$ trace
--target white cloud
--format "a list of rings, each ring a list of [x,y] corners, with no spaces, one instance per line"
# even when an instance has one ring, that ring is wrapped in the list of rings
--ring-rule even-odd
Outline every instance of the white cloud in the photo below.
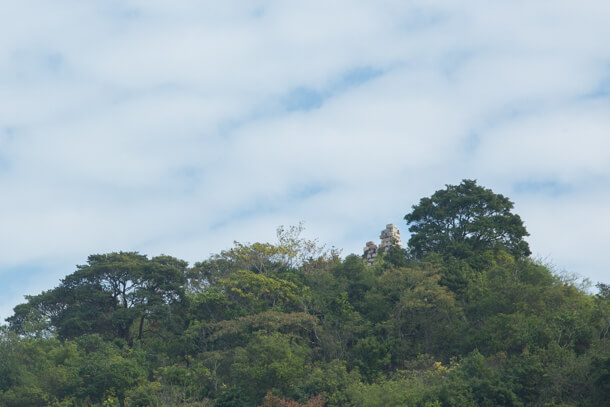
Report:
[[[153,255],[165,252],[194,262],[231,245],[231,241],[273,240],[275,226],[306,220],[311,236],[356,253],[389,222],[398,223],[408,239],[402,217],[422,197],[464,178],[477,178],[480,183],[512,198],[531,232],[532,251],[595,280],[606,280],[604,250],[609,243],[604,222],[607,183],[610,178],[606,85],[610,76],[609,26],[610,7],[602,2],[451,1],[313,2],[290,4],[281,1],[239,2],[160,1],[52,2],[35,0],[0,4],[0,87],[0,225],[0,279],[3,283],[1,317],[25,294],[50,287],[89,254],[117,250],[138,250]]]
[[[530,115],[510,122],[495,131],[489,132],[479,151],[478,161],[481,166],[501,176],[507,173],[518,179],[555,179],[565,183],[576,184],[610,174],[610,140],[607,136],[610,132],[610,120],[607,113],[610,105],[607,101],[580,101],[582,102],[561,106],[552,110]]]

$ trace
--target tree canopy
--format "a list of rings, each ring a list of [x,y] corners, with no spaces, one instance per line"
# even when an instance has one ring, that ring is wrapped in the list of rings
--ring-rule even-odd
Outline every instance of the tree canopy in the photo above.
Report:
[[[417,258],[396,247],[381,252],[371,263],[354,254],[342,258],[299,236],[302,227],[279,230],[277,243],[240,243],[189,267],[185,261],[163,255],[150,258],[135,252],[96,254],[63,279],[57,287],[26,299],[0,329],[0,407],[40,406],[197,407],[307,406],[314,407],[455,407],[496,406],[525,407],[583,407],[607,405],[610,394],[610,286],[601,282],[595,295],[525,255],[525,250],[511,250],[513,240],[496,236],[479,245],[492,233],[500,233],[503,216],[513,217],[511,202],[469,181],[429,198],[434,207],[436,200],[455,210],[447,245],[428,246]],[[489,223],[480,217],[499,220],[487,235],[481,231]],[[469,260],[485,258],[470,276]],[[456,257],[467,252],[467,260]]]
[[[58,287],[36,296],[28,297],[28,303],[17,307],[13,316],[8,319],[9,325],[13,330],[26,335],[34,320],[40,326],[45,326],[62,338],[72,338],[85,334],[97,333],[109,338],[117,337],[129,342],[133,341],[134,337],[141,338],[146,321],[157,323],[164,320],[172,307],[179,307],[185,299],[184,287],[186,279],[187,262],[168,256],[158,256],[151,259],[134,252],[122,252],[89,256],[87,264],[78,266],[76,271],[63,279]],[[139,322],[137,332],[132,330],[135,321]]]
[[[519,215],[512,213],[513,203],[507,198],[477,184],[475,180],[464,179],[459,185],[446,185],[445,189],[436,191],[432,196],[421,199],[404,218],[410,226],[409,230],[412,234],[408,244],[411,253],[419,259],[432,252],[461,258],[481,254],[490,249],[501,247],[517,257],[527,256],[531,254],[528,243],[523,238],[529,235]]]

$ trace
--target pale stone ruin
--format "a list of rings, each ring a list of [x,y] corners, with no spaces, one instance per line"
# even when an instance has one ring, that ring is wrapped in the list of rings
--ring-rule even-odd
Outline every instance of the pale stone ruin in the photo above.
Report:
[[[402,244],[399,230],[396,225],[392,224],[388,224],[384,230],[380,234],[381,243],[379,247],[372,241],[367,242],[364,248],[364,252],[362,258],[366,260],[371,264],[377,256],[379,250],[387,251],[390,247],[395,245],[402,248]]]
[[[376,244],[372,241],[370,241],[366,243],[366,247],[364,249],[364,253],[362,257],[369,262],[372,263],[377,256],[378,252],[378,248]]]
[[[402,248],[400,232],[396,225],[392,224],[387,224],[385,229],[381,233],[380,237],[381,241],[380,250],[386,250],[390,247],[394,245],[398,246]]]

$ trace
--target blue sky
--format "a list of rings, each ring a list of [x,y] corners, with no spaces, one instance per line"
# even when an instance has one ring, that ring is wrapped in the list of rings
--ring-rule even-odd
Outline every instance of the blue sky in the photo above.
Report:
[[[92,253],[135,250],[148,255],[169,254],[195,263],[231,246],[233,241],[273,241],[276,226],[305,223],[307,236],[356,254],[389,223],[397,224],[409,239],[403,217],[414,203],[444,186],[468,177],[511,198],[531,235],[528,240],[535,255],[557,267],[596,281],[610,282],[606,252],[610,244],[610,92],[609,3],[600,1],[335,1],[170,2],[157,0],[77,1],[26,0],[0,3],[0,318],[6,317],[23,296],[53,287]]]

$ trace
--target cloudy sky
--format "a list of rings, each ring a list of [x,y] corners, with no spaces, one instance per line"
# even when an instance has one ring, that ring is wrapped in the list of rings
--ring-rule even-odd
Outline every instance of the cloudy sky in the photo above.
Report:
[[[92,253],[136,250],[148,255],[169,254],[193,262],[232,246],[232,241],[273,241],[276,227],[305,221],[306,236],[343,249],[343,253],[360,253],[367,240],[376,240],[386,223],[396,223],[409,239],[403,216],[423,197],[467,177],[511,198],[531,235],[528,240],[535,256],[594,281],[610,282],[607,255],[610,244],[610,2],[600,0],[364,1],[297,1],[24,0],[0,2],[0,317],[6,318],[25,295],[53,287]]]

